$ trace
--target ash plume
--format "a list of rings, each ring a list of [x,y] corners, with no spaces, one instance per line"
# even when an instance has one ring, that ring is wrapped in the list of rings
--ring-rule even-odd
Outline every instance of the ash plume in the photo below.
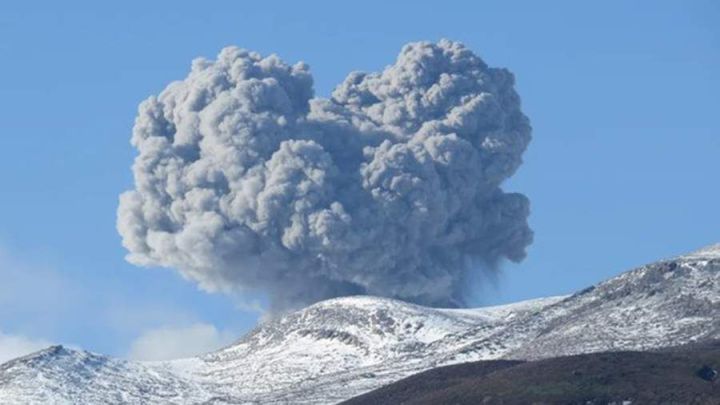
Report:
[[[290,309],[330,297],[362,293],[397,298],[427,305],[453,307],[465,304],[467,279],[470,272],[492,270],[502,259],[520,261],[533,237],[527,223],[529,200],[521,194],[503,192],[500,184],[518,169],[532,131],[514,88],[514,77],[508,70],[490,67],[460,43],[443,40],[438,43],[417,42],[404,46],[395,63],[379,73],[352,72],[334,91],[329,99],[314,97],[313,80],[306,63],[288,64],[273,55],[267,57],[234,47],[223,49],[216,60],[196,59],[187,78],[170,84],[163,92],[141,103],[130,142],[139,152],[133,166],[135,189],[120,195],[117,225],[131,262],[138,265],[172,267],[207,290],[231,292],[256,291],[268,294],[274,312]]]

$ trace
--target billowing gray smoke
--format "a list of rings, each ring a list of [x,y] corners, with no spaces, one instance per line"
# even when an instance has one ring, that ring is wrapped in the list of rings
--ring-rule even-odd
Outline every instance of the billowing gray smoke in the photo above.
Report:
[[[503,192],[499,185],[518,169],[532,129],[521,111],[511,72],[490,67],[460,43],[442,40],[436,44],[422,42],[405,45],[396,62],[381,73],[351,73],[329,99],[313,98],[313,80],[306,64],[287,65],[278,58],[231,47],[223,50],[216,61],[195,60],[188,78],[171,84],[160,94],[141,103],[131,142],[140,151],[133,167],[136,188],[121,195],[117,224],[130,262],[141,265],[173,267],[208,291],[261,291],[269,295],[275,312],[331,297],[361,293],[392,297],[435,306],[463,306],[468,275],[480,268],[494,268],[501,259],[521,260],[533,235],[527,224],[530,204],[524,195]]]

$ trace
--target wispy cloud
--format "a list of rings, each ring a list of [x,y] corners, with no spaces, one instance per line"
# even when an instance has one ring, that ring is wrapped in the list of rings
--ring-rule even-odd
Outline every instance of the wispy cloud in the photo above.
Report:
[[[48,266],[40,264],[29,265],[15,259],[0,245],[0,308],[4,309],[0,313],[0,363],[40,350],[52,344],[46,337],[46,333],[58,319],[55,314],[63,312],[72,305],[71,300],[62,297],[74,297],[74,289],[57,273]]]
[[[218,349],[232,342],[237,337],[230,332],[218,330],[214,325],[203,323],[196,323],[188,326],[174,327],[163,327],[149,330],[140,335],[132,344],[128,354],[129,358],[137,360],[166,360],[189,357]]]
[[[111,355],[121,355],[130,353],[130,357],[138,359],[162,359],[197,354],[215,349],[237,338],[238,332],[221,331],[206,322],[190,305],[178,301],[175,295],[157,295],[130,289],[125,285],[118,285],[106,280],[88,280],[79,277],[39,258],[21,258],[9,253],[0,242],[0,346],[0,360],[26,354],[52,344],[63,344]]]
[[[18,260],[14,255],[10,255],[4,247],[0,245],[0,306],[3,310],[0,322],[9,318],[24,318],[43,319],[47,325],[56,319],[55,314],[66,311],[76,306],[81,297],[79,285],[63,275],[50,265],[36,260],[29,261],[23,260]]]
[[[0,363],[40,350],[52,344],[50,342],[40,339],[34,339],[19,335],[11,335],[0,332]]]

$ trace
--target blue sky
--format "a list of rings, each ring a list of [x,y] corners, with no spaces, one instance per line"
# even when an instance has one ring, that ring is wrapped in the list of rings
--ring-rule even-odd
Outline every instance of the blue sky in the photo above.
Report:
[[[713,1],[636,2],[616,1],[581,4],[577,2],[387,2],[229,2],[60,2],[6,1],[0,5],[0,151],[0,309],[0,346],[34,347],[49,342],[66,343],[109,354],[143,358],[155,340],[180,342],[196,351],[226,343],[253,326],[259,314],[237,298],[203,293],[172,270],[138,268],[127,263],[115,226],[118,193],[132,187],[130,167],[135,153],[128,142],[138,103],[186,74],[194,57],[214,57],[223,46],[235,45],[311,65],[318,95],[326,95],[351,70],[375,71],[392,62],[404,42],[445,38],[462,41],[493,66],[507,67],[517,75],[517,87],[535,132],[522,169],[505,186],[530,196],[536,240],[523,264],[509,265],[483,293],[484,303],[491,304],[572,292],[634,266],[720,241],[720,189],[717,178],[720,153],[720,5]]]

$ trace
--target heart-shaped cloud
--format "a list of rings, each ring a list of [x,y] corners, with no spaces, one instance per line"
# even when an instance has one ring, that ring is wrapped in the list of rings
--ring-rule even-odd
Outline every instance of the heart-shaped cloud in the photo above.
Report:
[[[493,269],[501,259],[522,260],[533,235],[528,226],[529,203],[525,195],[503,192],[499,185],[517,170],[532,131],[514,88],[514,76],[505,69],[491,68],[460,43],[443,40],[436,44],[422,42],[405,45],[395,63],[380,73],[351,73],[329,99],[315,98],[308,66],[301,62],[290,67],[274,55],[267,57],[234,47],[224,48],[215,61],[196,59],[187,78],[169,85],[162,93],[141,103],[131,142],[139,151],[133,167],[136,188],[121,195],[117,223],[132,264],[173,267],[208,290],[239,291],[256,290],[268,294],[274,310],[283,310],[331,297],[354,294],[372,294],[439,306],[461,306],[465,301],[469,276],[476,269]]]

